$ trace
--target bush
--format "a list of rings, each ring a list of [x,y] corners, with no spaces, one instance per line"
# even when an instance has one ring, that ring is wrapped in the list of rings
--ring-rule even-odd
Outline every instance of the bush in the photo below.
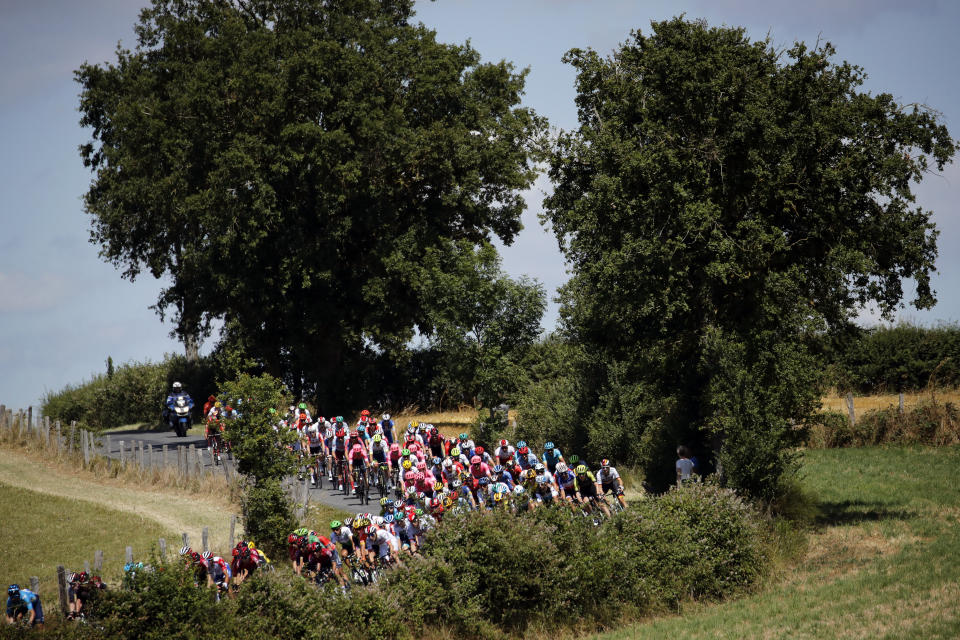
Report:
[[[167,356],[162,363],[140,362],[127,363],[113,369],[112,374],[98,374],[89,380],[78,385],[69,385],[60,391],[47,393],[41,403],[42,414],[65,423],[73,421],[88,429],[99,430],[135,423],[159,423],[163,403],[174,380],[181,381],[184,387],[202,407],[202,399],[215,391],[216,365],[208,358],[190,364],[183,356]]]
[[[265,550],[269,556],[282,557],[286,552],[286,536],[298,526],[289,500],[277,479],[262,479],[253,484],[248,485],[242,499],[242,515],[247,536]]]
[[[837,412],[825,412],[818,414],[817,419],[810,427],[807,445],[813,448],[829,448],[886,444],[908,445],[913,444],[940,446],[960,443],[960,407],[950,401],[944,404],[925,402],[905,411],[902,416],[895,407],[869,411],[860,416],[855,425],[851,426],[847,417]]]

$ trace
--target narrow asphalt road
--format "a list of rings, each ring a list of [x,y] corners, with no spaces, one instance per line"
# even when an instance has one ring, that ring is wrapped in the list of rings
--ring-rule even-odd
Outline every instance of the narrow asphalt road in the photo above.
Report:
[[[121,459],[120,445],[122,441],[128,459],[130,457],[131,443],[138,442],[146,449],[152,449],[152,454],[144,454],[145,462],[151,458],[154,466],[163,465],[162,448],[165,444],[168,449],[168,465],[176,465],[178,457],[176,448],[186,448],[192,445],[202,452],[203,468],[218,471],[220,467],[212,464],[205,437],[189,434],[183,438],[178,438],[172,430],[155,430],[151,431],[129,430],[110,432],[110,451],[106,451],[106,438],[103,438],[105,454],[114,459]],[[371,498],[370,503],[365,505],[355,496],[345,496],[343,492],[334,490],[331,482],[324,477],[321,488],[308,487],[309,502],[317,502],[352,513],[374,511],[380,510],[376,498]],[[227,466],[231,472],[235,472],[235,464],[230,455],[223,455],[223,464]],[[295,477],[290,477],[287,482],[301,484]],[[297,491],[296,496],[303,495]]]

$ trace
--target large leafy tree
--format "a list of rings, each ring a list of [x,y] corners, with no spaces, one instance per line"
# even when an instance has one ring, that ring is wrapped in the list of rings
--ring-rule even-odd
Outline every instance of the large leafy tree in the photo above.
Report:
[[[115,63],[82,65],[79,70],[81,123],[92,130],[93,140],[80,150],[94,177],[84,202],[92,220],[92,242],[101,246],[101,255],[133,279],[145,271],[171,281],[158,298],[157,310],[172,315],[182,338],[208,330],[212,319],[226,320],[236,341],[248,346],[269,372],[284,376],[297,393],[304,379],[318,380],[325,400],[347,376],[339,368],[364,349],[388,350],[406,344],[415,330],[432,331],[428,312],[433,303],[420,286],[422,254],[448,252],[455,242],[484,243],[495,235],[508,244],[520,228],[521,192],[534,178],[530,154],[545,122],[519,103],[525,77],[506,62],[483,64],[474,48],[437,42],[433,31],[412,22],[412,0],[157,0],[141,13],[134,50],[118,48]],[[456,259],[434,261],[441,272]]]
[[[912,185],[934,167],[941,170],[955,152],[954,142],[935,113],[921,106],[899,104],[888,94],[861,91],[865,75],[858,67],[834,61],[830,44],[776,51],[769,41],[751,42],[740,28],[718,28],[680,18],[653,24],[650,36],[637,32],[609,58],[590,50],[571,50],[565,59],[577,69],[579,129],[559,135],[550,166],[555,189],[544,206],[574,276],[563,290],[562,323],[569,337],[583,346],[583,406],[589,408],[581,443],[591,452],[640,460],[655,480],[672,477],[672,448],[684,441],[714,453],[731,483],[759,496],[772,497],[790,466],[798,426],[817,404],[817,374],[809,342],[822,332],[842,329],[862,305],[874,303],[887,315],[903,303],[903,280],[914,280],[918,309],[935,303],[929,277],[937,254],[936,233],[928,212],[915,205]]]

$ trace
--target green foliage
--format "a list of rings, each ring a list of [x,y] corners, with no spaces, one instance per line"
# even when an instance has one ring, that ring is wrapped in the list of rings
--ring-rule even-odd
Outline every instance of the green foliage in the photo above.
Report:
[[[159,296],[157,310],[173,315],[181,337],[207,329],[212,319],[223,319],[237,342],[270,373],[284,379],[298,396],[304,379],[316,381],[318,397],[325,403],[352,394],[351,376],[342,374],[372,351],[401,351],[437,304],[422,285],[434,276],[454,273],[461,243],[483,248],[494,234],[509,244],[520,229],[521,194],[536,177],[532,159],[546,122],[520,103],[526,75],[505,61],[484,64],[472,46],[438,43],[434,32],[413,21],[412,2],[293,0],[241,3],[212,0],[155,0],[141,13],[134,50],[118,49],[114,63],[82,65],[79,70],[81,124],[91,130],[92,140],[80,148],[83,161],[95,174],[84,202],[101,255],[133,280],[144,272],[171,280]],[[420,257],[431,256],[431,275]]]
[[[524,371],[520,363],[540,332],[540,321],[547,301],[542,285],[524,278],[514,281],[502,271],[500,258],[492,245],[483,243],[477,251],[468,243],[460,242],[453,253],[457,258],[455,266],[446,273],[439,268],[439,262],[448,256],[428,251],[424,258],[428,275],[421,287],[436,304],[429,315],[433,330],[431,342],[438,356],[435,384],[443,385],[438,389],[440,395],[460,403],[478,403],[480,408],[492,408],[514,394],[523,379]]]
[[[280,480],[294,470],[295,458],[288,446],[295,440],[295,435],[289,430],[279,432],[274,428],[280,419],[279,414],[269,412],[279,407],[285,410],[291,399],[280,381],[267,374],[256,376],[242,374],[238,379],[220,384],[219,392],[222,397],[243,399],[238,408],[240,415],[239,419],[227,421],[225,437],[231,442],[238,472],[258,480]]]
[[[46,393],[41,406],[43,414],[66,423],[74,420],[89,429],[100,430],[135,423],[159,423],[162,407],[174,381],[182,382],[186,391],[196,400],[201,400],[215,390],[215,379],[219,364],[212,358],[204,358],[195,363],[188,362],[183,356],[167,356],[161,363],[141,362],[126,363],[114,368],[109,360],[107,374],[98,374],[78,385],[69,385],[60,391]]]
[[[242,499],[242,512],[245,534],[272,557],[282,557],[286,550],[286,538],[297,525],[289,498],[276,479],[263,479],[247,486]]]
[[[830,44],[811,49],[800,43],[781,53],[768,41],[749,42],[743,30],[678,19],[653,23],[651,35],[637,33],[608,59],[591,50],[570,50],[565,59],[577,69],[579,129],[559,135],[549,164],[555,190],[545,201],[545,218],[554,229],[573,276],[561,291],[563,331],[581,350],[577,425],[585,425],[586,449],[641,463],[654,483],[663,486],[672,478],[673,448],[682,442],[722,464],[728,482],[756,496],[773,497],[794,465],[784,450],[797,440],[791,424],[802,424],[815,408],[819,381],[811,354],[821,336],[844,331],[859,306],[873,301],[887,315],[903,301],[902,279],[916,280],[916,307],[927,308],[935,301],[928,282],[937,252],[931,213],[913,205],[912,185],[931,167],[942,169],[955,153],[954,141],[933,111],[897,104],[890,95],[859,92],[866,74],[850,64],[834,62]]]
[[[918,390],[933,386],[955,387],[960,385],[960,326],[947,324],[935,327],[922,327],[906,323],[901,323],[895,326],[880,326],[859,331],[830,354],[834,368],[832,384],[839,389],[849,389],[864,393],[891,392],[902,390]]]

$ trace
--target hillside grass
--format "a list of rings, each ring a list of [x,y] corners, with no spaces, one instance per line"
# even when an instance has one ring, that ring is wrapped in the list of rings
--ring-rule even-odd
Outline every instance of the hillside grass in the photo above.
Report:
[[[105,580],[119,584],[125,557],[125,546],[133,546],[136,560],[147,560],[152,548],[157,548],[159,537],[166,537],[169,553],[179,549],[179,535],[155,521],[132,512],[114,509],[92,502],[59,497],[0,483],[0,522],[0,540],[4,540],[5,552],[0,567],[0,583],[29,585],[29,576],[38,576],[42,595],[51,606],[55,606],[57,589],[56,573],[57,565],[64,565],[68,571],[81,570],[87,560],[93,567],[95,550],[103,550],[104,562],[101,574]]]
[[[804,455],[804,486],[819,498],[821,512],[800,563],[776,572],[758,594],[720,604],[685,603],[679,616],[663,617],[595,637],[599,640],[618,640],[630,638],[896,638],[960,638],[960,555],[956,551],[960,546],[960,446],[943,448],[883,447],[807,451]]]

